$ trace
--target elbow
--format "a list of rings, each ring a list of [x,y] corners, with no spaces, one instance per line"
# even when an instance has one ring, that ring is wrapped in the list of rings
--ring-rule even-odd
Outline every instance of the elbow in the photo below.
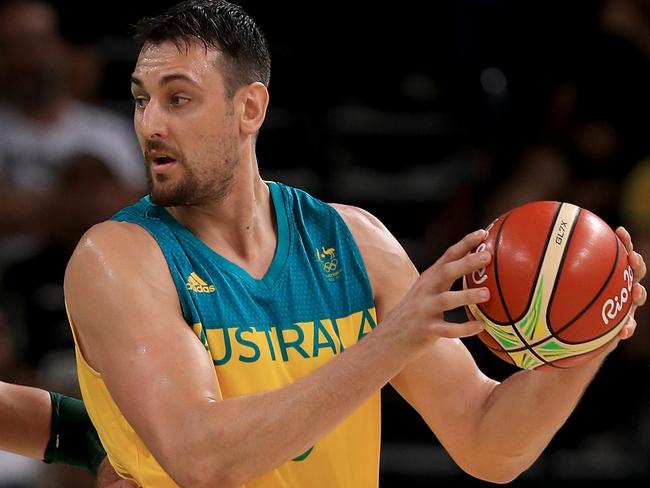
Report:
[[[161,456],[160,464],[170,477],[182,488],[238,488],[246,481],[240,474],[240,467],[230,458],[218,455],[214,452],[198,452],[194,449],[183,452],[176,451],[167,456]]]
[[[459,465],[466,473],[478,479],[495,484],[506,484],[512,482],[522,474],[531,465],[520,458],[503,458],[485,457],[480,463],[472,464]]]
[[[519,472],[509,472],[504,471],[496,473],[491,473],[486,476],[474,476],[477,478],[490,483],[497,484],[507,484],[515,480],[521,473]]]
[[[239,488],[241,485],[241,483],[235,482],[230,476],[224,475],[220,475],[218,476],[213,476],[209,478],[205,478],[197,483],[193,482],[186,484],[180,484],[179,486],[182,488],[212,488],[216,487],[225,488]]]
[[[173,479],[180,488],[239,488],[246,480],[242,478],[242,464],[240,459],[231,453],[240,452],[223,431],[215,429],[211,434],[200,437],[191,432],[184,436],[174,436],[170,435],[156,438],[152,443],[157,448],[151,451],[161,467],[169,477]],[[216,445],[222,447],[215,449],[210,447]]]
[[[236,476],[234,468],[229,469],[212,460],[210,463],[198,461],[194,461],[186,464],[178,470],[173,476],[180,488],[212,488],[216,487],[225,488],[239,488],[243,483],[239,476]]]
[[[508,471],[501,469],[486,471],[476,471],[465,469],[464,470],[466,473],[480,480],[495,484],[507,484],[515,480],[521,473],[517,471]]]

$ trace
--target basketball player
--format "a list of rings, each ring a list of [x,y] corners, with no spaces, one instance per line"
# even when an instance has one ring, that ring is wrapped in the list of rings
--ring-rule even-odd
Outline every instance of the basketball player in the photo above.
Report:
[[[71,324],[76,337],[79,380],[86,406],[116,471],[146,487],[377,487],[380,438],[380,388],[389,382],[418,411],[460,467],[477,478],[507,483],[532,464],[567,418],[615,342],[597,358],[573,369],[545,372],[521,371],[499,384],[483,375],[459,338],[479,333],[483,326],[475,321],[459,324],[444,322],[443,312],[470,303],[488,301],[487,289],[450,291],[451,284],[466,273],[484,267],[491,256],[468,253],[486,237],[484,230],[473,232],[452,246],[421,277],[395,238],[375,217],[360,209],[342,205],[328,205],[299,190],[260,178],[254,144],[267,110],[270,63],[266,42],[253,20],[238,7],[221,0],[184,1],[161,16],[139,22],[137,36],[142,46],[132,78],[135,129],[146,160],[151,195],[88,231],[76,249],[66,272],[65,288]],[[632,290],[636,307],[645,302],[645,290],[638,282],[646,272],[641,256],[630,254],[637,281]],[[636,324],[632,317],[620,333],[620,340],[632,335]],[[621,229],[617,232],[631,253],[630,236]],[[504,419],[519,428],[503,430]]]
[[[97,476],[97,488],[129,488],[135,485],[118,477],[108,462],[95,431],[86,414],[82,403],[78,400],[35,388],[10,384],[0,381],[0,449],[47,462],[85,468]]]

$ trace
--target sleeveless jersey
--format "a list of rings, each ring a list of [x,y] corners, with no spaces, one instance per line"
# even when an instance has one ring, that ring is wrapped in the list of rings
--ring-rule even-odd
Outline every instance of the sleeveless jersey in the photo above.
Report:
[[[272,262],[263,279],[255,279],[240,267],[216,253],[162,208],[153,204],[147,197],[117,213],[112,219],[141,225],[154,237],[163,252],[175,284],[185,320],[205,347],[213,362],[222,399],[283,387],[310,373],[359,340],[376,325],[376,316],[369,280],[358,249],[347,226],[334,208],[300,190],[278,183],[268,182],[277,222],[277,248]],[[304,453],[274,470],[246,483],[245,488],[335,487],[364,488],[378,486],[380,439],[380,399],[378,391],[351,415]],[[116,406],[100,375],[88,365],[77,346],[78,375],[83,399],[112,464],[122,476],[135,479],[142,487],[166,488],[178,486],[163,470]],[[253,435],[249,442],[258,442]]]

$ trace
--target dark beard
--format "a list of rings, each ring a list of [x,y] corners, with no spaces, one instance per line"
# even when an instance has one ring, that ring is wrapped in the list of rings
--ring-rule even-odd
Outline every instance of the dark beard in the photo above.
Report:
[[[154,178],[150,171],[146,171],[151,202],[161,207],[187,206],[198,206],[207,203],[216,204],[224,200],[231,190],[234,180],[234,173],[230,167],[230,171],[226,171],[218,176],[215,180],[208,183],[200,181],[194,173],[186,173],[185,178],[174,186],[164,185],[165,180],[167,179],[166,175],[158,175],[157,179],[160,184],[156,185]]]

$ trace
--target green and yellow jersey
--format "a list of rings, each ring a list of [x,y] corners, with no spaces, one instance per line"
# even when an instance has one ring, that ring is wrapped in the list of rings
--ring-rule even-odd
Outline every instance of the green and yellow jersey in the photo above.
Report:
[[[359,340],[376,326],[375,309],[369,280],[358,249],[346,224],[332,207],[297,189],[278,183],[268,183],[277,220],[278,243],[272,264],[263,279],[254,279],[244,270],[216,253],[176,220],[163,208],[152,204],[148,197],[116,214],[114,220],[134,223],[143,227],[156,239],[168,263],[178,294],[185,320],[202,343],[213,362],[223,399],[283,387],[312,372]],[[245,488],[334,487],[366,488],[378,486],[380,439],[380,398],[378,392],[307,451],[274,470],[246,483]],[[100,375],[88,365],[77,347],[77,360],[80,385],[85,404],[113,465],[120,474],[135,479],[142,487],[163,488],[177,486],[161,467],[116,406]]]

